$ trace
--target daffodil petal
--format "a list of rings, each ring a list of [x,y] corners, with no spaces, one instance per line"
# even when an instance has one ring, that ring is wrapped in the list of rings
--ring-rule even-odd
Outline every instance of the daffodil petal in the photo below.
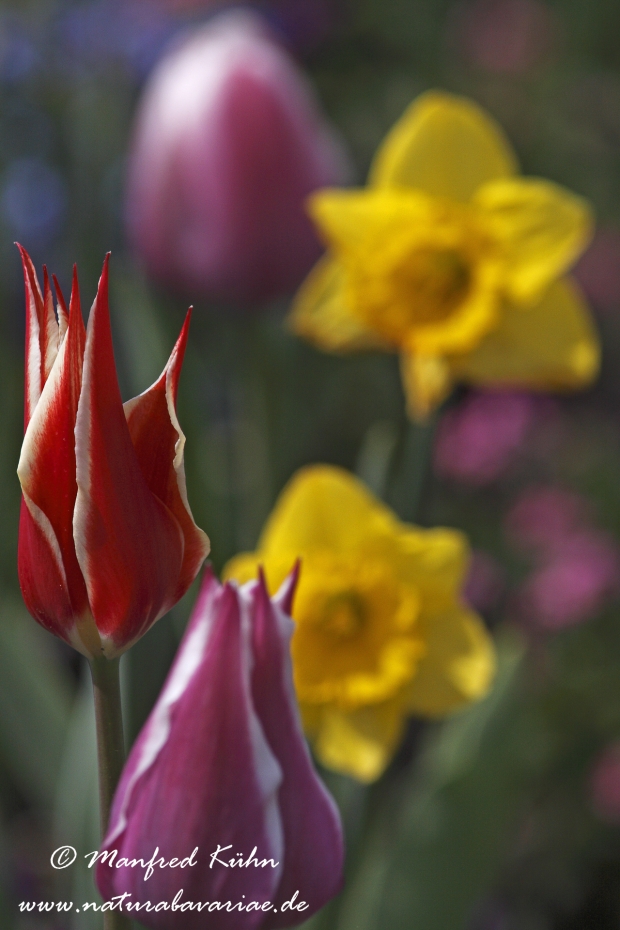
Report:
[[[407,691],[407,705],[410,712],[427,716],[439,716],[481,697],[488,691],[495,673],[495,654],[492,641],[482,622],[475,613],[464,608],[457,608],[442,614],[435,613],[420,617],[420,625],[427,648],[426,654],[421,658],[415,678]]]
[[[517,172],[516,158],[502,130],[480,107],[467,99],[440,92],[429,92],[417,97],[387,136],[376,156],[370,171],[369,184],[375,187],[414,187],[436,196],[464,202],[468,201],[482,184],[490,180],[509,177]]]
[[[548,284],[566,271],[587,245],[592,231],[592,218],[590,209],[586,201],[555,184],[544,180],[512,178],[488,182],[475,195],[474,202],[484,214],[501,245],[506,257],[505,287],[514,301],[530,301],[537,298]]]
[[[341,264],[327,256],[318,262],[297,293],[289,320],[289,324],[295,334],[304,338],[322,350],[336,352],[344,352],[383,347],[375,335],[364,326],[348,309],[345,297],[344,276]]]
[[[564,278],[551,285],[538,305],[526,310],[512,306],[506,306],[497,329],[487,335],[473,352],[459,359],[454,359],[451,366],[454,377],[475,384],[496,385],[527,388],[537,390],[569,390],[587,386],[598,374],[600,354],[599,342],[587,307],[574,282],[569,278]]]
[[[321,763],[327,767],[351,776],[364,783],[373,782],[382,774],[391,759],[403,733],[405,716],[401,700],[395,700],[347,713],[328,706],[322,710],[313,745],[314,752]]]
[[[302,554],[302,584],[303,580],[303,555],[313,551],[349,554],[353,549],[367,547],[369,541],[394,539],[398,524],[392,512],[373,497],[363,484],[343,469],[325,465],[316,465],[301,469],[284,489],[262,533],[258,548],[268,565],[272,553],[280,558],[282,553]]]
[[[407,403],[407,413],[412,420],[418,422],[425,422],[429,416],[446,398],[452,389],[453,381],[451,369],[447,362],[439,356],[405,353],[400,356],[400,370]]]
[[[466,536],[457,530],[444,528],[420,529],[406,525],[400,533],[398,559],[395,564],[399,577],[417,589],[426,609],[443,609],[449,604],[454,604],[463,585],[470,561],[470,549]]]

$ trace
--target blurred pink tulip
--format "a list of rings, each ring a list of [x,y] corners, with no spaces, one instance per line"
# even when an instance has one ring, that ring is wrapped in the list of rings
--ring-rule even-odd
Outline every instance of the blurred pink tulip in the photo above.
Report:
[[[595,762],[590,777],[590,797],[595,811],[602,820],[620,825],[620,743],[610,745],[603,751]]]
[[[504,392],[472,392],[462,403],[448,410],[440,421],[434,448],[434,462],[437,472],[444,477],[472,486],[483,486],[499,478],[512,462],[535,420],[538,409],[538,399],[528,394]]]
[[[146,926],[158,930],[256,930],[274,930],[303,922],[339,891],[342,879],[343,843],[338,811],[313,769],[302,731],[293,688],[289,646],[292,623],[288,616],[296,577],[291,576],[276,599],[269,598],[263,578],[240,588],[231,582],[222,587],[208,570],[190,622],[164,688],[130,754],[117,790],[101,858],[97,866],[97,884],[106,900],[125,894],[124,904],[143,907],[126,911]],[[158,861],[149,877],[130,860],[147,862],[153,857]]]
[[[304,208],[305,199],[315,188],[344,183],[348,173],[347,159],[334,131],[321,115],[311,89],[293,61],[273,37],[259,15],[245,9],[220,13],[168,54],[156,68],[140,105],[129,161],[127,193],[127,221],[131,242],[149,273],[169,287],[235,303],[255,303],[294,291],[320,254],[321,248]]]

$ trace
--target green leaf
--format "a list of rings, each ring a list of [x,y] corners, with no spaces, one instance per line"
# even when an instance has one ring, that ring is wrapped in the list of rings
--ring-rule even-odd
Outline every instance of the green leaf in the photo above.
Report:
[[[0,755],[8,772],[30,802],[45,807],[51,804],[61,760],[70,711],[71,702],[68,676],[64,676],[50,649],[49,636],[26,613],[22,605],[4,599],[0,604]]]
[[[486,700],[445,723],[433,736],[415,772],[376,787],[380,796],[359,867],[346,892],[338,921],[338,930],[447,930],[462,930],[468,923],[477,903],[492,884],[500,868],[524,796],[526,777],[515,756],[523,704],[521,686],[522,645],[516,638],[505,636],[499,646],[500,665],[495,687]]]

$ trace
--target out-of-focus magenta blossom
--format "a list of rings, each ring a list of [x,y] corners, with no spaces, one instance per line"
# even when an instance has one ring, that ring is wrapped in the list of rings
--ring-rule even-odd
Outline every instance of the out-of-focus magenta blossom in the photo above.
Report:
[[[538,64],[547,56],[553,43],[554,33],[557,29],[552,12],[546,5],[536,0],[475,0],[458,8],[456,28],[458,42],[463,55],[475,66],[494,73],[517,74],[525,73]]]
[[[617,595],[620,587],[620,554],[617,544],[609,534],[593,527],[588,501],[576,493],[552,486],[531,488],[520,497],[506,517],[505,528],[508,539],[519,550],[531,558],[535,567],[519,589],[516,600],[518,612],[525,622],[543,629],[555,630],[570,626],[591,618],[597,614],[609,599]]]
[[[594,530],[584,530],[568,537],[564,543],[555,550],[550,560],[530,575],[520,592],[521,610],[524,616],[541,628],[553,630],[571,626],[596,616],[610,597],[617,593],[620,576],[618,550],[612,539],[605,533]]]
[[[468,573],[463,590],[463,596],[466,602],[474,609],[482,613],[492,610],[496,605],[504,591],[505,585],[505,579],[503,569],[497,560],[487,553],[481,550],[473,550]]]
[[[320,113],[309,84],[257,14],[237,9],[215,17],[162,59],[146,89],[139,110],[128,169],[127,216],[130,238],[150,274],[170,287],[236,303],[252,303],[294,291],[322,251],[304,207],[305,198],[316,188],[345,182],[348,165],[341,144]]]
[[[572,534],[582,528],[590,520],[590,507],[588,501],[577,493],[555,486],[536,486],[523,491],[505,518],[505,531],[510,542],[518,549],[527,554],[542,554],[546,556],[561,548]]]
[[[112,855],[97,865],[97,882],[104,899],[126,894],[125,903],[190,902],[214,905],[196,909],[133,912],[143,925],[160,930],[202,930],[206,926],[215,930],[268,930],[300,924],[338,892],[342,880],[343,844],[338,811],[313,769],[301,728],[293,687],[289,645],[293,622],[288,617],[296,577],[292,575],[274,600],[269,598],[263,577],[239,589],[234,582],[221,586],[208,570],[196,606],[166,684],[129,757],[116,793],[103,849]],[[146,882],[143,869],[132,867],[126,861],[141,858],[147,863],[156,849],[166,863],[176,858],[177,866],[158,867]],[[193,853],[193,864],[178,865]],[[294,908],[284,907],[295,896]],[[296,909],[305,900],[307,908]]]
[[[470,486],[483,486],[499,478],[508,468],[524,441],[535,420],[540,405],[538,399],[529,394],[506,392],[472,392],[464,402],[447,411],[440,422],[434,448],[434,465],[440,475]]]
[[[595,762],[590,777],[590,796],[593,808],[602,820],[620,825],[620,743],[616,743],[607,747],[599,756]]]
[[[595,307],[604,311],[609,311],[620,307],[620,229],[604,228],[597,231],[591,244],[574,269],[574,273],[584,291]]]

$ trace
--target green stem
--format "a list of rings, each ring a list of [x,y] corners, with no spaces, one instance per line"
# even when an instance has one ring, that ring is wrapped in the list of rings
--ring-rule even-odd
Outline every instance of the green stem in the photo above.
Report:
[[[104,837],[107,830],[114,793],[120,777],[125,759],[125,753],[120,688],[119,671],[120,659],[93,658],[90,663],[93,681],[98,757],[101,832]],[[132,924],[123,914],[113,911],[104,913],[104,930],[130,930]]]
[[[423,495],[428,476],[431,450],[437,417],[433,416],[423,423],[406,422],[394,471],[388,502],[404,522],[419,522]]]

